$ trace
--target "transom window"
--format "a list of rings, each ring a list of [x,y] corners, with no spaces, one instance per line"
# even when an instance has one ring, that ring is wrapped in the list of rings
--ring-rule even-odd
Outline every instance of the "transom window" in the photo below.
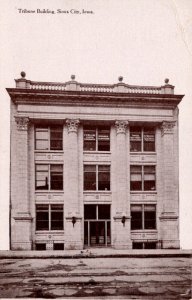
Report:
[[[38,150],[62,150],[63,148],[63,126],[51,126],[47,127],[36,127],[35,130],[35,149]]]
[[[50,204],[52,205],[44,204],[37,204],[36,207],[36,230],[49,230],[47,231],[56,230],[63,230],[64,226],[63,213],[63,205],[61,204]]]
[[[83,145],[84,151],[110,151],[110,128],[108,127],[92,127],[88,126],[90,127],[84,127],[84,147]]]
[[[156,190],[156,175],[155,166],[147,166],[131,165],[130,168],[130,190],[133,191],[152,191]]]
[[[155,129],[150,127],[144,127],[144,128],[133,126],[135,127],[130,127],[130,151],[133,152],[146,152],[144,151],[150,152],[154,152],[155,150]]]
[[[52,165],[44,164],[36,164],[35,169],[36,176],[35,185],[36,190],[63,190],[63,165],[57,164],[50,164]]]
[[[110,190],[110,165],[84,165],[84,190],[94,190],[98,191],[102,190]]]
[[[94,205],[96,204],[87,204],[85,205],[84,206],[84,219],[87,220],[106,220],[106,219],[110,220],[110,205],[106,204]]]
[[[156,229],[156,205],[152,205],[144,204],[140,205],[134,204],[136,205],[131,205],[131,230],[145,230]]]

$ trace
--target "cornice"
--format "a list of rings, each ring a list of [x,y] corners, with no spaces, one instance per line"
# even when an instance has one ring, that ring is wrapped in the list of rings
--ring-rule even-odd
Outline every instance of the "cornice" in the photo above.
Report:
[[[171,107],[175,107],[179,104],[182,99],[184,95],[164,94],[147,94],[129,93],[125,94],[121,93],[105,93],[69,91],[54,91],[22,89],[12,89],[8,88],[7,90],[13,102],[17,104],[45,105],[50,105],[83,106],[99,106],[116,107],[120,106],[126,107],[142,105],[154,105],[154,107],[158,106],[167,107],[171,105]]]

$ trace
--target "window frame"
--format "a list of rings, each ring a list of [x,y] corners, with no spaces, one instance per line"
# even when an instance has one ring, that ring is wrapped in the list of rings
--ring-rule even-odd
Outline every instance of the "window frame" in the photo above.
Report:
[[[89,164],[85,163],[83,167],[83,191],[86,192],[90,192],[88,191],[95,192],[110,192],[111,190],[111,165],[109,164]],[[85,173],[87,173],[90,171],[85,171],[85,166],[94,166],[95,168],[95,176],[96,180],[95,185],[95,189],[85,189]],[[99,173],[102,173],[102,171],[99,171],[99,167],[101,166],[104,167],[109,167],[109,189],[99,189]],[[107,173],[107,171],[103,171],[103,173]],[[92,172],[93,174],[93,171]]]
[[[155,153],[156,151],[156,129],[155,127],[139,126],[130,126],[130,153],[140,153],[144,152],[145,153]],[[150,151],[151,150],[145,150],[145,132],[147,132],[147,130],[151,130],[151,133],[153,130],[154,140],[154,150]],[[131,133],[135,133],[133,132],[137,133],[136,132],[140,133],[141,137],[141,150],[134,150],[136,151],[132,150],[131,149],[131,142],[133,142],[133,140],[131,140],[132,136],[131,138]],[[141,129],[139,130],[135,130],[135,131],[131,129],[135,129],[133,128]]]
[[[157,230],[157,209],[156,204],[131,204],[130,210],[131,212],[131,231],[144,231]],[[133,210],[133,206],[137,206],[141,208],[142,209],[137,211],[141,212],[141,228],[132,229],[132,212],[136,211],[138,210]],[[145,212],[148,212],[146,211],[155,212],[155,218],[151,220],[155,221],[155,225],[154,228],[146,228],[146,221]],[[147,206],[149,209],[149,206],[153,206],[153,209],[149,210],[147,210]]]
[[[36,192],[41,191],[63,191],[64,189],[64,168],[63,166],[65,165],[58,163],[60,164],[52,164],[40,163],[36,163],[35,166],[35,190]],[[51,189],[51,166],[62,166],[62,189]],[[41,180],[37,180],[38,174],[37,166],[48,166],[48,180],[47,184],[48,188],[37,188],[37,182]],[[41,172],[43,172],[42,170]]]
[[[148,165],[131,164],[130,167],[130,192],[156,192],[157,190],[157,186],[156,166],[155,164],[151,165],[147,164]],[[137,174],[141,175],[141,189],[133,189],[131,185],[132,185],[133,180],[131,180],[132,175],[135,175],[133,174]],[[154,175],[154,185],[154,189],[147,189],[145,188],[146,184],[146,175]],[[135,171],[136,172],[132,172],[131,167],[139,167],[141,168],[141,172],[140,173]],[[148,169],[145,167],[153,167],[154,169],[154,170],[150,172],[146,172],[145,169]],[[153,183],[153,180],[151,180],[152,181]]]
[[[109,153],[111,150],[111,141],[110,134],[111,130],[110,126],[84,126],[83,129],[83,151],[86,152],[100,152],[98,153],[102,152],[106,152]],[[95,131],[95,149],[93,150],[85,150],[85,140],[86,142],[85,138],[84,133],[85,135],[85,131],[92,131],[90,130]],[[106,131],[108,131],[109,137],[109,150],[99,150],[99,134],[101,130]]]
[[[50,204],[44,203],[42,204],[36,203],[35,208],[35,231],[40,232],[46,231],[47,233],[48,231],[51,232],[64,231],[64,204],[62,203],[58,203]],[[37,213],[44,210],[37,209],[38,205],[41,206],[47,206],[48,208],[48,229],[36,229],[38,228],[37,223]],[[58,206],[59,204],[62,208],[62,210],[58,210],[58,211],[62,212],[63,216],[62,217],[62,229],[51,229],[52,227],[52,212],[53,212],[57,211],[52,209],[53,206]]]
[[[36,125],[35,127],[34,138],[35,146],[34,144],[35,151],[47,152],[48,151],[61,152],[63,151],[63,125],[51,126],[52,125],[46,126],[40,126]],[[47,129],[48,138],[46,139],[37,139],[37,130],[45,130]],[[59,138],[55,139],[57,138],[52,139],[51,136],[51,134],[52,130],[57,129],[60,128],[60,132],[62,132],[60,140]],[[48,147],[47,149],[38,149],[37,146],[37,141],[40,141],[43,140],[47,141]],[[51,147],[51,142],[57,140],[61,141],[61,145],[62,147],[59,149],[55,149]]]

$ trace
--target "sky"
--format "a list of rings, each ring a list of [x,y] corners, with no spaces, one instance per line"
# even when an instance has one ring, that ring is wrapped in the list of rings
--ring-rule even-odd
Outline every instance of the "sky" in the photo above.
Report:
[[[20,78],[20,72],[25,70],[27,79],[35,81],[47,81],[64,82],[70,79],[71,74],[75,74],[77,81],[84,83],[106,83],[110,84],[117,83],[120,75],[124,78],[124,83],[136,85],[150,85],[160,86],[164,84],[164,79],[169,78],[170,84],[175,85],[175,94],[186,94],[179,106],[179,142],[180,192],[180,237],[182,249],[192,249],[192,122],[191,118],[192,110],[192,1],[188,0],[75,0],[39,0],[0,0],[1,5],[0,18],[0,93],[1,97],[0,102],[0,250],[9,250],[9,185],[10,117],[10,100],[5,88],[10,87],[15,87],[14,79]],[[37,13],[37,9],[54,11],[55,13]],[[23,13],[24,10],[36,12],[34,13]],[[63,13],[56,13],[62,9]],[[82,13],[88,11],[93,13]]]

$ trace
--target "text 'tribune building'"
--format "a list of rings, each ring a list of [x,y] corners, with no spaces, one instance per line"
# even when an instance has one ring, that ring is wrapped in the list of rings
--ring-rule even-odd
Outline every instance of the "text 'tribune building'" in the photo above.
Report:
[[[11,250],[47,250],[80,249],[99,246],[126,249],[179,248],[179,198],[178,165],[178,105],[184,95],[174,95],[174,88],[166,78],[164,86],[134,86],[123,83],[123,78],[119,76],[119,82],[115,84],[83,84],[76,81],[73,74],[70,81],[64,83],[38,82],[27,80],[23,71],[20,79],[16,79],[16,88],[8,88],[7,90],[11,98],[11,160],[10,225]]]

